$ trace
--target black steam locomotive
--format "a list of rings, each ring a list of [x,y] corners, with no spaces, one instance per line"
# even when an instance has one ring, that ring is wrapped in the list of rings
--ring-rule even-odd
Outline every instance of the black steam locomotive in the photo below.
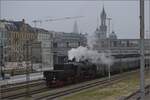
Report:
[[[62,64],[58,64],[54,65],[54,70],[44,71],[43,74],[46,81],[47,86],[50,87],[57,87],[75,83],[92,79],[99,77],[103,77],[108,75],[108,66],[104,64],[94,64],[86,60],[87,61],[83,61],[77,62],[73,61]],[[126,71],[133,70],[139,68],[140,64],[140,58],[138,54],[130,54],[128,55],[120,55],[114,56],[115,59],[113,64],[110,69],[111,70],[111,74],[114,74]],[[146,65],[150,64],[149,63],[148,61],[149,59],[149,54],[145,59]]]
[[[65,85],[79,82],[95,78],[96,76],[97,67],[96,65],[91,63],[87,61],[83,61],[81,62],[70,62],[62,64],[58,64],[54,65],[54,70],[46,71],[44,71],[44,75],[46,82],[47,86],[52,87],[64,86]]]

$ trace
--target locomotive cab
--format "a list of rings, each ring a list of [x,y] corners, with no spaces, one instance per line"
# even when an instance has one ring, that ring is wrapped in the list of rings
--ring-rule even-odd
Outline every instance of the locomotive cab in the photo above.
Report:
[[[63,74],[63,70],[56,70],[58,71],[55,70],[51,71],[53,70],[49,71],[44,71],[43,75],[44,73],[44,77],[46,81],[46,85],[49,87],[54,87],[58,85],[61,85],[62,84],[61,80],[63,80],[63,77],[61,77]],[[59,82],[58,83],[58,81],[59,81]]]

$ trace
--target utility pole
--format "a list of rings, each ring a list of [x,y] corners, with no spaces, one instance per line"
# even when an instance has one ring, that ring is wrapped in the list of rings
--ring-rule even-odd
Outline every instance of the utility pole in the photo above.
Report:
[[[0,47],[0,74],[3,79],[3,70],[2,69],[3,63],[2,58],[3,60],[3,47],[1,42]],[[0,100],[2,97],[2,88],[0,84]]]
[[[5,39],[4,34],[5,34],[2,27],[1,29],[0,27],[0,33],[1,31],[0,36],[1,34],[0,39],[0,76],[1,76],[4,83],[5,83],[5,73],[3,69],[5,68],[5,45],[6,47],[4,40],[5,40],[4,37]],[[2,91],[1,93],[2,87],[0,83],[0,90],[1,94],[0,92],[0,98],[2,98]],[[1,25],[1,21],[0,23]]]
[[[0,51],[1,49],[0,53],[1,51],[0,56],[0,65],[1,69],[0,67],[1,76],[2,78],[2,72],[3,74],[2,70],[3,62],[3,36],[2,38],[3,31],[0,35],[0,39],[1,37],[0,41],[1,45],[0,43]],[[0,21],[1,19],[1,0],[0,1]],[[1,26],[1,21],[0,24]]]
[[[4,47],[3,49],[3,44],[1,42],[0,47],[0,53],[1,51],[0,55],[1,53],[0,57],[1,61],[0,59],[0,66],[1,66],[0,70],[2,79],[4,80],[4,74],[3,70],[4,62],[3,63],[4,59],[3,61],[4,57],[3,52]]]
[[[1,5],[2,1],[0,0],[0,21],[1,19],[1,9],[2,9]]]
[[[5,72],[4,71],[5,65],[6,51],[6,42],[5,37],[6,39],[5,34],[6,34],[3,28],[0,28],[1,35],[0,38],[1,36],[0,43],[1,41],[0,46],[1,51],[0,56],[1,56],[0,59],[1,57],[0,64],[1,67],[0,70],[3,81],[5,78]]]
[[[148,39],[150,39],[150,11],[149,13],[149,28],[148,35]],[[150,0],[149,1],[149,12],[150,10]]]
[[[23,54],[25,54],[26,68],[26,80],[27,84],[26,91],[26,97],[30,97],[30,89],[29,85],[30,77],[30,64],[31,66],[30,61],[32,59],[29,58],[30,52],[29,54],[29,49],[30,43],[28,42],[30,42],[27,37],[26,39],[25,43],[26,42],[24,46],[25,46],[24,50],[27,51]],[[23,18],[22,23],[23,21],[23,27],[22,25],[23,29],[22,31],[24,32],[22,33],[26,32],[25,21]],[[28,33],[24,33],[26,34]]]
[[[30,97],[30,92],[29,94],[30,90],[29,84],[30,78],[30,74],[29,70],[30,72],[30,67],[28,66],[30,66],[29,62],[30,64],[29,60],[30,62],[29,57],[29,41],[27,39],[25,46],[26,51],[25,55],[26,63],[26,80],[27,84],[26,91],[26,96],[29,97]]]
[[[2,78],[3,71],[2,69],[3,63],[2,65],[3,61],[2,63],[3,59],[2,61],[3,57],[3,45],[2,47],[3,43],[2,45],[2,40],[0,40],[1,44],[0,45],[0,51],[1,49],[0,53],[1,51],[0,56],[0,74]],[[2,97],[2,87],[0,83],[0,100]],[[0,1],[0,21],[1,19],[1,0]],[[1,26],[1,21],[0,24]],[[0,35],[1,35],[1,34],[0,33]]]
[[[141,95],[141,100],[144,100],[145,96],[145,82],[144,75],[145,77],[144,73],[145,74],[144,72],[145,68],[145,64],[144,59],[145,61],[144,56],[144,0],[140,0],[140,54],[141,52],[140,59],[140,90],[141,94],[140,97]]]
[[[110,29],[110,23],[112,19],[113,18],[107,18],[108,22],[108,30],[109,36],[111,34]],[[111,67],[109,63],[108,65],[108,76],[109,80],[111,77],[111,68],[109,67]],[[108,46],[108,50],[110,54],[110,44],[111,40],[109,38],[108,43],[109,41]]]

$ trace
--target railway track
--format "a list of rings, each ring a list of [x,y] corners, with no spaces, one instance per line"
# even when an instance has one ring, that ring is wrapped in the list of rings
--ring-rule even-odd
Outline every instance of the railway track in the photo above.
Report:
[[[1,85],[2,88],[14,87],[17,86],[27,84],[27,81],[24,82],[14,83],[11,84]],[[42,81],[44,79],[40,79],[36,80],[30,80],[29,83],[32,83]]]
[[[30,91],[30,93],[29,94],[27,93],[26,92],[20,93],[15,94],[7,96],[4,97],[3,95],[1,98],[3,100],[11,100],[23,97],[28,96],[26,95],[30,96],[28,95],[31,94],[29,95],[34,94],[40,93],[44,91],[48,91],[49,89],[46,88],[48,87],[41,87],[43,88],[38,89],[40,88],[33,89],[35,90]],[[18,100],[19,100],[20,99],[18,99]]]
[[[22,89],[27,87],[27,83],[25,82],[23,83],[19,83],[21,84],[16,83],[18,84],[13,84],[2,86],[1,87],[1,91],[0,92],[3,93],[11,91],[16,90]],[[37,85],[45,84],[44,80],[40,79],[42,80],[34,80],[29,82],[29,86],[31,87]]]
[[[121,79],[118,77],[116,77],[109,80],[107,78],[106,80],[100,81],[95,82],[84,85],[83,85],[69,89],[68,89],[61,91],[56,92],[42,97],[36,98],[36,100],[44,100],[42,99],[47,100],[52,100],[60,97],[63,96],[71,94],[77,92],[87,89],[101,85],[99,86],[102,87],[110,85],[122,80],[122,77]]]
[[[27,86],[26,82],[25,82],[18,84],[18,82],[15,86],[15,84],[12,84],[8,86],[3,87],[1,86],[2,87],[0,92],[1,94],[1,99],[5,99],[3,100],[7,99],[8,100],[8,99],[12,100],[11,97],[15,97],[13,98],[17,97],[16,98],[24,96],[28,93],[26,91],[28,90],[26,89],[29,85],[30,91],[30,93],[37,93],[38,90],[38,94],[41,90],[44,91],[42,90],[47,90],[47,88],[45,84],[44,80],[33,80],[35,81],[30,81],[28,85]]]
[[[33,97],[34,100],[42,100],[42,99],[46,100],[50,100],[63,96],[68,95],[72,93],[79,92],[79,91],[94,87],[98,86],[103,87],[113,84],[124,79],[122,78],[127,75],[132,74],[138,71],[133,71],[131,72],[127,72],[125,73],[112,76],[112,77],[109,81],[108,78],[98,79],[87,82],[79,83],[80,84],[75,84],[70,86],[66,86],[61,88],[55,89],[51,89],[47,88],[45,84],[43,85],[39,84],[35,85],[34,84],[30,85],[33,87],[30,87],[30,91],[29,95]],[[27,95],[26,88],[21,88],[23,89],[19,89],[13,93],[12,91],[12,93],[5,90],[5,95],[2,95],[1,99],[4,100],[11,100],[21,98],[26,96]],[[51,92],[46,95],[40,95],[46,92]],[[25,85],[24,87],[26,87]]]
[[[135,72],[130,72],[132,73],[127,73],[123,75],[117,75],[113,76],[110,80],[106,79],[93,82],[84,84],[74,87],[67,89],[54,92],[48,93],[47,92],[48,95],[41,96],[37,97],[37,96],[32,98],[36,99],[34,100],[44,100],[42,99],[47,100],[51,100],[64,96],[74,93],[84,90],[91,88],[96,87],[98,86],[104,88],[102,87],[108,86],[115,83],[120,81],[124,79],[123,77],[130,74],[132,74]]]
[[[130,95],[126,97],[123,98],[123,100],[140,100],[141,99],[140,96],[140,90],[138,88],[138,90],[134,92]],[[150,94],[150,85],[147,85],[145,88],[145,95],[146,95]]]
[[[94,83],[88,84],[84,86],[81,86],[66,90],[55,93],[42,97],[36,98],[36,100],[40,100],[45,99],[46,100],[50,100],[61,97],[62,96],[68,95],[73,93],[77,92],[90,88],[100,85],[103,86],[107,86],[115,82],[116,81],[116,82],[120,80],[105,80],[105,81],[96,82]],[[112,81],[114,82],[109,82]]]

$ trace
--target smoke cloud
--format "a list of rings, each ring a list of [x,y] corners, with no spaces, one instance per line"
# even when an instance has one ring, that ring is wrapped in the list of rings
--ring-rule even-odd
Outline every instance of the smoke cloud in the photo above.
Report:
[[[87,60],[93,63],[98,64],[104,64],[111,65],[113,62],[113,58],[108,54],[110,53],[98,53],[98,51],[90,49],[89,49],[86,47],[85,47],[79,46],[81,47],[71,49],[68,53],[68,56],[71,61],[74,57],[76,60],[77,61],[82,61]]]
[[[77,48],[73,48],[69,51],[68,52],[68,56],[69,60],[73,60],[71,59],[75,58],[77,62],[78,61],[82,61],[87,60],[93,63],[97,64],[101,64],[112,65],[113,63],[113,57],[112,57],[110,52],[109,51],[106,53],[100,53],[96,50],[94,50],[94,44],[95,46],[97,39],[96,41],[96,37],[92,35],[88,35],[87,38],[88,43],[87,41],[87,47],[83,47],[81,46]]]
[[[96,43],[97,39],[95,35],[90,35],[90,33],[87,37],[87,42],[88,46],[90,49],[94,49],[94,45],[96,45]]]

